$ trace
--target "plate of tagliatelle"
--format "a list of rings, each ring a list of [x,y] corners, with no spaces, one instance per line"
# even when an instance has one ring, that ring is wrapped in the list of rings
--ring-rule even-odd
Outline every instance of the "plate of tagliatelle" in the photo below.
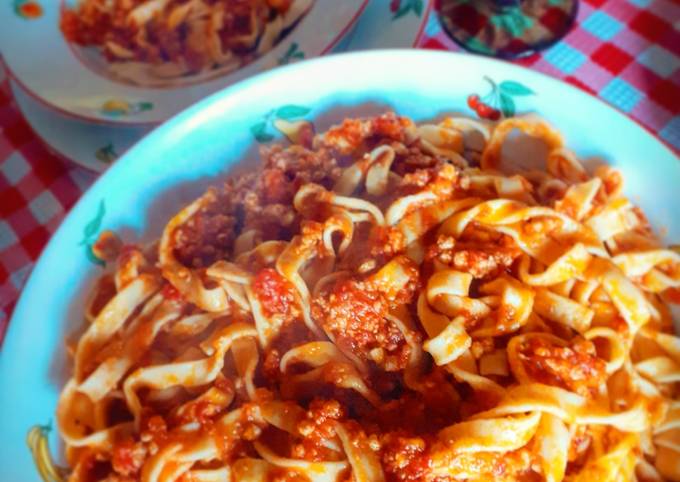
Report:
[[[0,51],[10,76],[32,97],[55,111],[87,121],[111,124],[158,124],[199,100],[237,81],[277,66],[327,53],[348,33],[366,5],[367,0],[146,0],[120,1],[89,0],[12,0],[0,6]]]
[[[18,302],[0,354],[0,464],[3,480],[88,481],[342,481],[389,482],[493,480],[680,480],[680,339],[675,336],[673,306],[680,301],[680,254],[670,246],[680,238],[677,212],[680,163],[670,150],[628,118],[581,91],[528,70],[486,58],[438,52],[394,50],[332,56],[273,70],[211,96],[152,132],[117,161],[78,202],[45,248]]]

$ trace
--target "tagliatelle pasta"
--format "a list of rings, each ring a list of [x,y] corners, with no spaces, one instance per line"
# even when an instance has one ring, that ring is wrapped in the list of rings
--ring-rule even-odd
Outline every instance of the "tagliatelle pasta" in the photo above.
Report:
[[[63,8],[61,15],[61,29],[67,39],[81,46],[98,48],[109,63],[108,70],[124,79],[141,82],[145,79],[167,79],[219,69],[222,74],[238,68],[270,50],[281,38],[311,7],[314,0],[78,0],[73,8]]]
[[[679,300],[680,256],[658,244],[642,212],[622,196],[622,177],[608,167],[587,174],[554,128],[537,118],[518,118],[487,125],[455,118],[420,126],[406,118],[386,114],[368,119],[350,119],[298,145],[263,147],[264,166],[208,191],[169,220],[159,242],[148,246],[124,245],[111,233],[104,233],[93,249],[117,266],[100,280],[86,312],[87,326],[73,348],[73,375],[62,391],[56,415],[73,481],[144,482],[246,481],[379,482],[523,480],[561,481],[680,480],[680,338],[674,336],[669,304]],[[544,170],[516,172],[503,167],[502,143],[515,129],[544,140],[549,150]],[[475,152],[468,141],[471,131],[481,133],[485,147]]]

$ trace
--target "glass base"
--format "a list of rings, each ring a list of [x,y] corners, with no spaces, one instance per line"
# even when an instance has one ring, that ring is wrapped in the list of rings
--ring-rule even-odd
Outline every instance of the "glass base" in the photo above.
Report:
[[[447,34],[457,43],[467,50],[477,53],[502,58],[514,58],[526,56],[548,47],[561,39],[570,29],[574,22],[578,7],[578,0],[524,0],[520,1],[486,0],[441,0],[439,10],[440,20]]]

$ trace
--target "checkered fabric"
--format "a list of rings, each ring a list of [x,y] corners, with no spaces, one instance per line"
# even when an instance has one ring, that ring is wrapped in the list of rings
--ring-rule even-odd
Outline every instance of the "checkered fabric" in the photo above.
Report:
[[[58,158],[41,143],[13,104],[4,72],[0,71],[0,341],[4,335],[8,321],[19,294],[37,258],[51,235],[70,208],[97,176]]]
[[[676,0],[581,0],[576,25],[563,41],[543,52],[515,62],[564,80],[604,100],[625,113],[656,134],[680,152],[680,3]],[[8,321],[19,294],[41,250],[66,213],[96,177],[51,153],[35,136],[12,102],[6,81],[0,71],[0,341],[4,335]],[[460,51],[459,47],[445,35],[434,13],[429,18],[420,46],[426,48]]]
[[[581,0],[575,26],[563,40],[547,50],[515,62],[557,78],[562,79],[602,99],[633,118],[676,149],[680,150],[680,0]],[[421,43],[421,47],[456,51],[462,50],[445,34],[434,14],[429,20]]]

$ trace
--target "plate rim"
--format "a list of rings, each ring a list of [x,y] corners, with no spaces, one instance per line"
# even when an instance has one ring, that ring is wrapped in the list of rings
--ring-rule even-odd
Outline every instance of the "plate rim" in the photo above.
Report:
[[[59,161],[64,163],[70,168],[76,167],[85,170],[88,175],[102,175],[110,166],[103,167],[98,164],[88,163],[77,158],[68,155],[53,145],[45,135],[41,134],[35,126],[36,123],[32,117],[22,105],[22,103],[17,98],[16,90],[26,97],[26,102],[35,102],[36,108],[44,109],[50,115],[55,117],[54,121],[60,121],[56,118],[62,115],[46,108],[42,104],[36,102],[12,77],[7,78],[10,96],[15,108],[26,122],[31,132],[50,154],[55,156]],[[142,127],[121,125],[123,126],[106,126],[107,128],[118,129],[138,129]],[[69,122],[87,122],[77,119],[68,118],[63,120]],[[141,136],[135,143],[142,139],[145,136]],[[96,127],[103,127],[96,124],[93,125]]]

